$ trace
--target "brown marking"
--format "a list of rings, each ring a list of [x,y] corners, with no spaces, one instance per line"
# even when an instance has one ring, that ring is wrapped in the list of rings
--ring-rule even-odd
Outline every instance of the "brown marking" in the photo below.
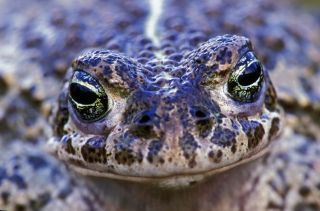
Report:
[[[305,198],[306,197],[311,194],[309,193],[311,192],[309,188],[305,186],[302,186],[299,190],[299,194],[303,197]]]
[[[203,138],[207,137],[210,133],[212,129],[213,125],[213,120],[211,119],[202,119],[204,120],[200,120],[196,121],[196,125],[199,137]]]
[[[265,133],[264,129],[262,124],[256,121],[240,120],[240,124],[242,125],[243,130],[246,134],[248,139],[248,149],[256,148],[255,147],[259,144],[263,137]]]
[[[96,136],[87,140],[86,144],[82,146],[81,151],[82,156],[84,160],[90,163],[94,162],[99,163],[106,163],[107,158],[105,147],[106,143],[106,138],[103,136]]]
[[[274,87],[273,86],[272,82],[270,81],[269,76],[266,77],[267,85],[268,87],[265,95],[265,99],[264,102],[267,109],[271,111],[275,111],[277,103],[277,95]]]
[[[75,150],[72,145],[72,140],[70,136],[68,135],[64,135],[66,136],[63,136],[61,141],[62,145],[62,149],[63,149],[69,154],[75,155],[73,154],[75,154]]]
[[[147,160],[151,163],[152,163],[157,160],[161,163],[161,160],[163,164],[164,162],[163,158],[159,157],[158,156],[158,155],[161,150],[163,146],[163,141],[161,140],[154,140],[152,141],[151,141],[148,147],[149,152],[148,150]]]
[[[115,154],[115,160],[119,163],[117,164],[127,165],[129,166],[136,162],[137,162],[141,163],[143,159],[143,156],[141,152],[139,152],[137,153],[130,149],[121,149],[123,150],[118,150]]]
[[[271,126],[268,137],[269,140],[273,139],[277,134],[280,129],[279,123],[280,125],[280,119],[278,118],[273,118],[271,124]]]
[[[182,150],[183,150],[183,154],[186,159],[191,160],[195,158],[196,154],[195,152],[198,147],[199,147],[198,142],[195,141],[194,137],[190,133],[187,133],[179,140],[179,144]]]
[[[235,143],[233,146],[232,144],[231,151],[233,153],[235,153],[237,151],[237,147]]]
[[[215,153],[214,151],[210,151],[208,154],[209,159],[212,161],[216,163],[220,163],[222,159],[222,156],[223,154],[221,150],[219,150]]]

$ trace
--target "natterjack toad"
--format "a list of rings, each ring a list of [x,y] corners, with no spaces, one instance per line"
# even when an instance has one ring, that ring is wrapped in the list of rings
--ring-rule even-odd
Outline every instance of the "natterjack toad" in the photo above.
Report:
[[[0,209],[15,210],[320,210],[320,151],[319,138],[320,90],[317,85],[319,80],[320,30],[315,18],[284,2],[262,0],[257,2],[249,1],[149,1],[88,1],[4,2],[0,3],[5,10],[0,15],[1,53],[0,97],[1,101],[0,199]],[[51,126],[47,125],[49,115]]]

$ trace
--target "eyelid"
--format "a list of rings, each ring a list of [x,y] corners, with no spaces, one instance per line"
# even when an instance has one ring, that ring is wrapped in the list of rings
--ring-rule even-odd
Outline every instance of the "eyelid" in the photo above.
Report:
[[[259,63],[261,62],[257,59],[256,55],[251,51],[249,50],[247,51],[243,54],[242,55],[235,66],[236,67],[248,66],[254,62],[259,62]],[[247,56],[249,55],[250,57]],[[248,59],[249,58],[251,59]]]
[[[75,82],[73,83],[78,83],[87,87],[94,91],[99,92],[103,89],[102,85],[98,82],[98,79],[97,79],[93,76],[86,72],[82,70],[76,69],[78,70],[75,70],[72,77],[70,81],[70,83]],[[81,77],[83,78],[80,78]]]

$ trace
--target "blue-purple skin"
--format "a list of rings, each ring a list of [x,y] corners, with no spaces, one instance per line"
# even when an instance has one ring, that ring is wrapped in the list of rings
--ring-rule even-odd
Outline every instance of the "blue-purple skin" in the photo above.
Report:
[[[56,118],[60,119],[60,111],[67,112],[64,108],[68,108],[69,117],[63,119],[56,131],[56,136],[50,143],[60,158],[69,162],[82,171],[88,170],[89,174],[96,174],[114,178],[118,177],[130,180],[161,180],[180,176],[184,179],[189,180],[188,175],[202,175],[211,174],[250,160],[263,152],[279,133],[282,125],[281,112],[276,103],[276,94],[266,71],[262,72],[264,79],[256,99],[248,103],[240,102],[232,98],[226,89],[228,80],[234,72],[239,61],[249,52],[254,52],[250,41],[244,37],[232,35],[224,35],[209,40],[183,55],[181,60],[171,60],[171,64],[162,66],[146,64],[142,64],[136,60],[125,55],[107,50],[92,50],[85,52],[73,61],[71,78],[75,78],[74,74],[84,72],[88,74],[102,86],[112,104],[106,114],[99,119],[88,122],[82,119],[76,106],[73,102],[73,94],[68,87],[79,79],[70,79],[65,85],[62,94],[64,101],[60,101],[60,109],[56,114]]]
[[[11,141],[13,137],[28,140],[42,140],[47,129],[32,134],[28,131],[38,126],[36,119],[42,109],[43,101],[59,94],[49,92],[48,77],[60,83],[72,60],[76,58],[66,79],[78,68],[88,73],[101,84],[112,101],[111,108],[102,119],[90,123],[81,121],[69,103],[68,82],[60,95],[58,111],[54,110],[53,120],[54,137],[50,140],[59,156],[82,173],[107,176],[118,179],[130,180],[132,175],[150,176],[142,181],[165,181],[163,175],[168,175],[166,182],[172,186],[193,184],[214,172],[243,163],[235,158],[241,149],[247,156],[246,161],[265,146],[278,135],[284,120],[268,114],[280,114],[278,102],[289,112],[287,129],[292,126],[294,133],[278,142],[273,142],[273,147],[258,168],[252,170],[253,176],[241,181],[239,171],[246,171],[244,164],[227,172],[235,173],[232,180],[242,184],[239,190],[230,185],[221,190],[215,184],[194,192],[182,191],[177,195],[189,194],[182,206],[173,198],[158,204],[160,210],[188,210],[212,210],[220,203],[227,205],[236,204],[234,210],[261,210],[270,209],[293,210],[318,210],[320,184],[318,135],[319,98],[319,24],[312,17],[292,8],[292,2],[284,2],[264,0],[258,2],[226,0],[222,1],[183,1],[167,0],[156,29],[160,42],[158,47],[143,32],[148,11],[147,1],[105,1],[79,2],[67,4],[57,1],[36,2],[30,1],[5,2],[1,14],[0,29],[2,49],[7,40],[12,37],[19,50],[12,60],[19,70],[35,80],[30,87],[25,87],[17,97],[4,108],[5,118],[1,118],[1,138]],[[13,209],[55,207],[55,202],[62,202],[58,210],[68,209],[67,199],[78,193],[71,201],[73,205],[81,204],[84,210],[103,210],[94,191],[79,183],[81,178],[72,179],[72,172],[48,155],[38,152],[40,147],[25,147],[24,143],[19,141],[22,168],[16,167],[17,151],[3,146],[1,153],[5,158],[0,160],[0,208]],[[215,90],[229,77],[235,62],[243,54],[241,46],[245,46],[256,54],[264,69],[264,88],[259,95],[265,100],[249,104],[239,111],[237,102],[222,103]],[[160,198],[147,192],[141,201],[137,200],[139,191],[129,197],[140,203],[136,207],[116,194],[117,190],[111,189],[109,195],[104,195],[104,199],[112,199],[111,205],[116,205],[116,198],[130,210],[140,210]],[[20,76],[13,85],[6,75],[0,75],[1,101],[6,102],[5,94],[13,87],[21,89]],[[65,189],[55,188],[55,182],[42,174],[59,168],[59,182],[66,184]],[[34,179],[44,182],[39,191],[46,187],[51,190],[47,194],[35,194]],[[200,165],[206,162],[216,170],[206,175],[208,168]],[[240,36],[222,36],[223,40],[219,45],[218,37],[224,34],[236,34]],[[235,48],[223,46],[227,40],[232,40],[229,44],[235,43]],[[27,199],[22,205],[19,196],[22,192]],[[77,55],[86,48],[98,48],[100,51],[91,50]],[[277,99],[269,74],[278,93]],[[162,62],[156,58],[159,53],[163,55]],[[176,179],[183,172],[185,180]],[[23,125],[17,116],[27,120]],[[169,168],[175,162],[180,168]],[[218,208],[214,210],[233,210],[228,208]],[[232,193],[242,192],[239,198]],[[234,165],[227,163],[234,158]],[[170,190],[164,194],[173,196]],[[104,206],[109,210],[113,210],[112,206]],[[115,181],[106,179],[103,183]],[[209,149],[204,154],[199,151]],[[261,109],[270,113],[261,113]],[[216,57],[209,57],[216,52]],[[136,166],[136,171],[129,171]],[[108,65],[115,62],[115,66]]]

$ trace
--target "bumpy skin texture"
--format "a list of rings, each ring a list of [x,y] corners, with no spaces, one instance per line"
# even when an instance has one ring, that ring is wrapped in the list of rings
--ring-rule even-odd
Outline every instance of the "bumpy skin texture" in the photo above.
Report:
[[[272,154],[266,157],[261,166],[258,167],[254,173],[252,183],[246,185],[243,195],[243,200],[240,204],[241,210],[264,210],[268,209],[281,210],[319,210],[320,208],[319,202],[320,194],[320,162],[319,158],[320,154],[320,148],[318,143],[310,143],[301,136],[296,136],[292,140],[292,135],[288,130],[284,135],[283,142],[277,145]],[[252,198],[260,202],[259,203],[253,202]],[[291,142],[290,146],[285,142]],[[262,189],[264,192],[260,193]]]
[[[319,62],[320,30],[316,20],[284,3],[277,1],[203,1],[169,1],[165,3],[156,31],[161,43],[157,47],[144,34],[144,23],[148,14],[148,5],[143,1],[73,2],[41,2],[21,1],[16,5],[3,1],[0,8],[7,8],[0,13],[1,55],[0,98],[1,96],[0,130],[2,143],[0,169],[0,209],[78,209],[78,202],[84,210],[149,210],[213,210],[307,210],[320,210],[319,190],[319,136],[320,93],[317,84],[320,79]],[[200,183],[197,189],[161,193],[169,196],[158,199],[158,195],[149,190],[141,195],[136,188],[124,201],[115,189],[108,189],[103,202],[98,199],[96,192],[82,182],[83,178],[66,169],[63,164],[41,151],[38,144],[25,144],[24,140],[35,142],[50,139],[51,149],[70,165],[87,174],[106,174],[110,177],[126,179],[136,176],[152,179],[184,174],[191,177],[187,184],[207,176],[204,172],[234,163],[238,164],[239,159],[251,157],[267,145],[277,133],[283,121],[276,106],[275,95],[267,71],[277,89],[279,101],[287,112],[285,137],[273,143],[267,156],[248,172],[243,165],[229,171],[231,180],[227,181],[215,175],[214,179],[221,182],[204,188]],[[73,59],[77,57],[72,66],[73,70],[80,68],[90,74],[101,83],[114,104],[109,113],[98,122],[84,123],[78,119],[68,101],[68,81],[64,86],[53,115],[53,136],[44,117],[48,115],[53,96],[58,96],[59,86],[54,85],[64,83],[63,76]],[[258,57],[264,66],[265,78],[265,89],[261,95],[265,99],[260,103],[254,103],[244,108],[244,113],[239,115],[239,105],[225,102],[217,93],[225,83],[241,55],[241,46],[250,46],[247,39],[240,36],[215,37],[224,34],[238,34],[249,38]],[[34,155],[47,164],[44,168],[34,170],[35,164],[28,159]],[[61,174],[58,182],[47,177],[56,168]],[[76,57],[84,48],[96,48],[108,50],[88,50]],[[72,187],[73,191],[59,189],[66,184]],[[240,178],[240,170],[247,173],[245,179]],[[8,141],[19,142],[13,146],[6,146]],[[239,185],[222,185],[240,180]],[[155,58],[158,53],[164,54],[161,61]],[[44,198],[40,197],[43,189],[47,190]],[[224,47],[232,53],[222,54]],[[72,78],[72,71],[68,71],[67,79]],[[16,162],[21,163],[22,168],[16,167]],[[157,207],[148,206],[156,201]],[[141,199],[133,205],[136,197]],[[199,173],[193,178],[190,173]],[[23,141],[13,141],[16,137]],[[43,185],[39,189],[38,180]],[[17,153],[21,156],[17,162]],[[107,178],[103,183],[111,182]],[[176,200],[179,195],[185,196]]]
[[[231,98],[226,90],[227,83],[238,62],[249,52],[253,51],[250,41],[243,37],[227,35],[208,40],[196,49],[185,54],[179,63],[174,61],[161,69],[158,65],[153,66],[149,64],[143,65],[123,55],[110,51],[93,50],[80,55],[73,63],[72,67],[73,71],[85,71],[98,80],[113,103],[110,107],[110,111],[101,120],[86,122],[76,113],[76,109],[70,102],[70,90],[67,86],[72,82],[67,82],[62,96],[67,96],[64,101],[60,101],[61,108],[69,108],[67,113],[64,109],[57,110],[57,119],[69,112],[69,118],[65,119],[58,131],[62,131],[62,135],[51,141],[52,147],[55,147],[60,158],[83,168],[92,170],[113,177],[133,177],[155,179],[159,177],[165,177],[194,174],[202,174],[228,166],[247,159],[264,150],[279,133],[281,125],[281,113],[276,104],[276,98],[274,89],[269,80],[267,72],[263,72],[265,78],[263,82],[257,99],[249,103],[240,102]]]

